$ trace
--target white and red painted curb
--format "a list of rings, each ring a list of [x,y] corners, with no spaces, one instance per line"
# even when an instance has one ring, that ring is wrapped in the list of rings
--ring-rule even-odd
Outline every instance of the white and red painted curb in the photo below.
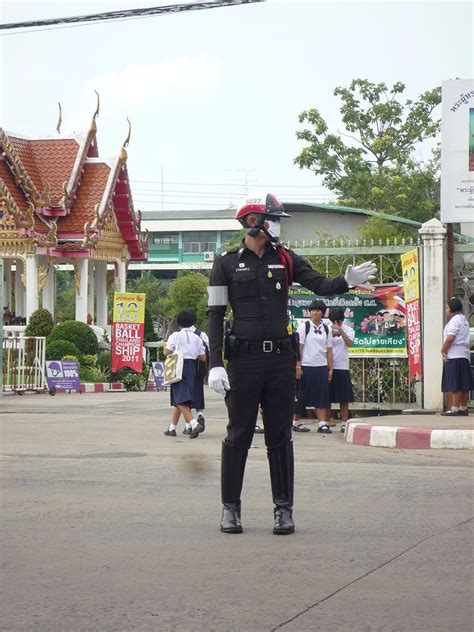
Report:
[[[474,449],[474,430],[468,429],[425,429],[394,426],[378,426],[363,422],[349,420],[346,426],[345,437],[346,441],[357,445],[403,449]]]
[[[110,383],[80,383],[80,393],[101,393],[113,391],[125,391],[125,388],[123,384],[119,382],[114,382]],[[56,389],[56,393],[63,393],[68,391],[64,389]]]

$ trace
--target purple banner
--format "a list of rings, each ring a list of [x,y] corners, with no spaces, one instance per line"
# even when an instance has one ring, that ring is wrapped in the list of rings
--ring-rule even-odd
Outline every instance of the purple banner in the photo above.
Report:
[[[49,389],[59,389],[80,391],[80,382],[78,365],[76,361],[64,361],[46,361],[46,374],[48,386]]]
[[[157,391],[163,390],[165,389],[164,380],[164,362],[152,362],[152,366],[155,383]]]

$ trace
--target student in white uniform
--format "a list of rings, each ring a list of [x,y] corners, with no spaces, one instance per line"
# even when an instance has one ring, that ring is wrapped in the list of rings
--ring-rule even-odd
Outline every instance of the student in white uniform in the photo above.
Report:
[[[331,403],[339,403],[342,423],[339,431],[344,432],[349,416],[349,402],[354,402],[353,388],[350,375],[349,366],[349,356],[348,349],[353,343],[355,335],[354,329],[344,324],[344,310],[341,308],[332,308],[329,314],[333,338],[333,377],[329,386]],[[328,410],[328,421],[332,412]]]
[[[451,298],[446,304],[446,313],[448,321],[444,329],[444,340],[441,350],[443,361],[442,385],[441,389],[443,393],[448,393],[451,397],[451,405],[450,409],[441,414],[445,416],[455,417],[460,416],[468,416],[467,404],[469,399],[469,391],[473,388],[472,375],[470,365],[470,333],[469,324],[462,311],[462,301],[457,298]]]
[[[194,309],[188,310],[193,323],[190,329],[198,336],[200,337],[204,344],[206,357],[206,361],[204,362],[199,361],[197,364],[197,368],[192,409],[193,407],[196,411],[196,418],[197,420],[203,428],[203,433],[205,428],[205,422],[204,411],[205,407],[204,390],[204,381],[207,377],[208,371],[209,345],[209,340],[206,333],[196,327],[196,313]],[[184,434],[191,434],[190,428],[187,432],[185,429]]]
[[[300,420],[305,408],[311,406],[315,407],[318,420],[318,432],[328,434],[332,432],[330,428],[326,417],[328,408],[330,408],[329,384],[332,379],[333,371],[332,334],[331,329],[321,320],[327,309],[325,303],[321,300],[315,300],[309,305],[310,319],[301,325],[297,331],[299,335],[301,361],[296,363],[296,374],[297,380],[303,380],[299,390],[301,394],[296,403],[293,420],[293,432],[309,432],[308,428],[303,425]]]
[[[180,331],[172,333],[164,349],[165,356],[172,354],[178,347],[183,353],[184,361],[182,379],[178,382],[171,384],[170,395],[171,404],[173,408],[171,424],[164,434],[173,437],[177,436],[176,429],[182,413],[185,420],[185,431],[189,429],[189,435],[191,439],[197,438],[203,430],[203,426],[192,416],[191,409],[193,403],[197,365],[196,359],[206,360],[205,349],[202,339],[191,330],[193,322],[189,309],[178,313],[177,320]]]

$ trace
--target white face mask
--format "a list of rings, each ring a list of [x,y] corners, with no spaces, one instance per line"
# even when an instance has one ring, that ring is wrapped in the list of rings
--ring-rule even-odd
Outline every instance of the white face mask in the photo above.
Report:
[[[267,220],[268,224],[267,232],[273,237],[278,239],[280,235],[281,229],[281,225],[279,221],[275,221]]]

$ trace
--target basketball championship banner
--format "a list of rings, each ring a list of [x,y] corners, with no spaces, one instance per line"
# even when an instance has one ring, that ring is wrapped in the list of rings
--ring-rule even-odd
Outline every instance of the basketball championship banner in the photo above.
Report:
[[[402,274],[404,290],[406,313],[407,337],[407,348],[409,360],[409,365],[410,383],[416,382],[420,382],[422,378],[421,333],[420,297],[419,284],[419,256],[418,249],[414,249],[401,255]]]
[[[369,286],[359,286],[344,294],[329,296],[317,296],[307,289],[296,285],[289,288],[289,304],[290,320],[294,329],[311,316],[308,309],[310,303],[317,298],[323,300],[329,310],[334,307],[343,307],[345,319],[344,323],[354,329],[355,337],[352,345],[349,349],[349,355],[355,357],[407,357],[405,326],[405,305],[402,286],[397,284]],[[323,317],[327,318],[328,313]]]
[[[112,372],[114,373],[127,366],[137,372],[142,373],[145,309],[145,294],[139,293],[114,293],[114,300],[112,334]]]

